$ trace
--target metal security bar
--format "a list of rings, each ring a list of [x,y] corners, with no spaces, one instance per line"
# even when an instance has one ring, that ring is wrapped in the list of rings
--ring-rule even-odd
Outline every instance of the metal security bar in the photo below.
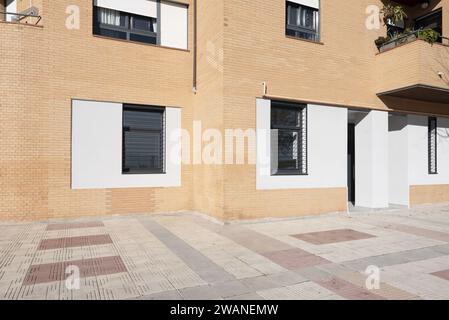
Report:
[[[433,117],[429,117],[428,122],[428,166],[429,174],[436,174],[438,173],[437,164],[437,118]]]
[[[388,41],[387,41],[380,46],[379,47],[379,52],[383,52],[396,47],[403,44],[414,41],[417,39],[420,39],[422,34],[424,30],[415,30],[417,31],[410,32],[396,37]],[[449,39],[448,37],[440,36],[437,42],[449,46]]]
[[[37,19],[35,23],[33,24],[37,25],[42,19],[42,16],[33,14],[16,13],[8,12],[0,12],[0,17],[4,17],[3,18],[2,20],[6,20],[6,16],[13,16],[15,17],[12,22],[29,24],[29,22],[28,21],[22,22],[24,19],[31,18],[35,18]]]

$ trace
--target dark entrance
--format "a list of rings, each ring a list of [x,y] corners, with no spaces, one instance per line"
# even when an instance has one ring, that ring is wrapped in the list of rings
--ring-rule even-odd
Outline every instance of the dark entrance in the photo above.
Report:
[[[348,123],[348,128],[348,165],[347,163],[348,168],[347,172],[348,176],[348,201],[354,204],[355,202],[355,124]]]

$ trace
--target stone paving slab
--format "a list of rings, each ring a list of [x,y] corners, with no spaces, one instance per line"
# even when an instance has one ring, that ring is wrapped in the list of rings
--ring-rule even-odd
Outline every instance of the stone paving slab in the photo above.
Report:
[[[449,205],[441,205],[368,214],[360,213],[349,216],[340,214],[296,219],[280,219],[228,224],[220,224],[196,214],[186,213],[146,216],[120,216],[32,223],[0,223],[0,299],[15,300],[49,300],[186,299],[224,299],[247,300],[270,299],[449,299]],[[370,270],[378,270],[378,287],[368,286]],[[69,265],[79,268],[79,276],[68,269]],[[79,288],[75,284],[74,279],[79,279]]]

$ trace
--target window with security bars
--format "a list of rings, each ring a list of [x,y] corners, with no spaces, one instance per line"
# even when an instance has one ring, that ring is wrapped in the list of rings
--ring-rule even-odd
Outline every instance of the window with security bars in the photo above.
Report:
[[[122,174],[151,174],[164,173],[165,169],[164,157],[165,151],[165,108],[133,105],[124,105],[123,110],[123,130],[122,153]]]
[[[430,117],[428,121],[428,166],[429,174],[436,174],[438,173],[437,168],[437,118],[433,117]]]
[[[272,101],[271,106],[271,149],[272,175],[307,175],[307,110],[306,105]]]

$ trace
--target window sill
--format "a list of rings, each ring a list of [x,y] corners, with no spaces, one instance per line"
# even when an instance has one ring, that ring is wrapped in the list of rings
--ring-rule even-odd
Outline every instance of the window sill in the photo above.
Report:
[[[108,40],[117,41],[117,42],[133,44],[144,46],[153,47],[157,48],[168,49],[178,51],[185,52],[189,53],[190,51],[189,49],[185,49],[170,47],[160,45],[150,44],[134,41],[130,40],[126,40],[110,37],[109,37],[98,35],[93,34],[93,37],[96,38]]]
[[[324,45],[324,43],[320,41],[315,41],[301,38],[287,35],[285,35],[286,38],[296,40],[305,42],[319,45]]]
[[[308,173],[304,174],[300,173],[275,173],[270,175],[273,177],[280,176],[306,176],[310,175]]]

